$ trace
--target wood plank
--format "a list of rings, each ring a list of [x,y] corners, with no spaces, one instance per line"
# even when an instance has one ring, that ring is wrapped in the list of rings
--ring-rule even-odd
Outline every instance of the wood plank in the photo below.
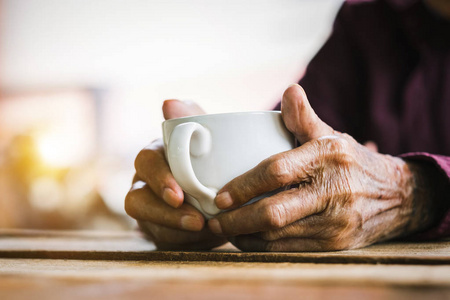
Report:
[[[0,299],[172,299],[267,299],[426,299],[450,299],[450,266],[408,265],[376,265],[293,263],[263,263],[144,261],[92,261],[70,260],[28,259],[0,259]]]
[[[439,265],[450,264],[450,241],[446,240],[428,243],[397,242],[374,245],[366,248],[346,251],[326,252],[281,253],[241,252],[229,245],[212,251],[156,251],[154,245],[146,240],[137,232],[81,232],[59,231],[28,231],[0,230],[0,258],[26,258],[92,260],[156,261],[212,261],[235,262],[261,262],[330,263],[338,264],[349,263],[378,264],[418,264]]]
[[[212,282],[282,282],[286,284],[301,284],[334,285],[344,284],[374,286],[405,286],[428,287],[450,286],[450,266],[408,265],[325,264],[306,263],[302,264],[292,263],[214,262],[205,261],[197,262],[155,261],[107,261],[75,260],[23,259],[0,259],[0,277],[9,277],[79,279],[90,281],[100,280],[127,280],[144,279],[148,281],[163,282],[167,281]]]
[[[87,299],[100,300],[131,299],[135,300],[144,299],[154,299],[163,300],[168,299],[199,300],[246,299],[244,300],[255,299],[262,300],[266,299],[295,300],[299,299],[320,300],[328,299],[339,300],[357,299],[372,300],[386,299],[405,300],[421,300],[425,299],[446,300],[450,299],[450,288],[446,287],[421,288],[348,286],[332,286],[300,285],[276,283],[267,284],[255,283],[218,282],[205,284],[204,282],[155,282],[143,280],[132,280],[88,281],[80,279],[67,280],[34,278],[26,280],[22,278],[2,278],[0,285],[0,299],[17,300],[42,299],[49,300],[58,299],[72,300]]]

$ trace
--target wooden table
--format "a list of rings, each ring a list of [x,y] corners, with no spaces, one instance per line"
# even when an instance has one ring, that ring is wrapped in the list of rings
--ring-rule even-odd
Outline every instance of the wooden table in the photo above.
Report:
[[[146,241],[136,232],[85,232],[0,230],[0,299],[215,299],[409,299],[450,299],[450,240],[431,243],[394,243],[377,245],[357,250],[320,253],[243,253],[229,245],[208,252],[156,251],[154,245]]]

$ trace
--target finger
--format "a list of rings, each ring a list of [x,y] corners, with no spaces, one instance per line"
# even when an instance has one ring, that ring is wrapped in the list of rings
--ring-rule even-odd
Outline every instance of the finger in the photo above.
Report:
[[[183,117],[196,115],[200,115],[205,114],[205,111],[198,105],[194,102],[190,101],[183,101],[172,99],[168,100],[165,100],[162,108],[164,117],[166,120],[170,119]]]
[[[250,235],[244,235],[228,237],[229,242],[231,243],[237,248],[243,251],[251,252],[263,252],[268,251],[266,246],[270,243],[269,242],[259,237],[252,234],[248,234]]]
[[[185,203],[178,208],[174,208],[159,199],[148,186],[142,181],[137,181],[133,186],[127,195],[125,201],[125,210],[130,216],[138,220],[151,222],[171,228],[192,231],[200,231],[204,226],[204,219],[201,213],[189,204]]]
[[[313,139],[316,139],[320,137],[334,134],[334,130],[320,119],[313,110],[308,100],[305,92],[301,86],[297,84],[290,86],[284,93],[281,104],[282,117],[288,130],[293,133],[300,143],[303,144]]]
[[[321,212],[326,208],[327,203],[313,192],[311,188],[301,188],[299,189],[292,189],[261,200],[252,204],[231,211],[225,212],[208,221],[208,225],[212,232],[221,235],[232,236],[272,230],[282,228],[296,221]]]
[[[353,247],[348,247],[343,244],[337,244],[331,243],[325,240],[306,238],[291,238],[281,239],[274,241],[266,241],[254,235],[243,235],[229,238],[230,242],[242,251],[258,251],[281,252],[309,252],[328,251],[332,251],[348,249]]]
[[[136,177],[145,181],[155,193],[167,203],[174,207],[178,207],[183,204],[184,196],[182,189],[175,180],[166,161],[164,151],[164,146],[162,140],[157,140],[141,151],[138,155],[135,161]],[[192,102],[184,102],[177,100],[166,100],[163,105],[163,112],[166,119],[201,114],[205,112],[196,104]]]
[[[174,229],[148,222],[142,221],[138,221],[138,224],[143,233],[146,234],[147,238],[153,242],[159,250],[207,250],[221,245],[225,243],[226,239],[222,237],[219,237],[213,234],[206,228],[203,229],[197,232],[191,232]]]
[[[330,225],[330,222],[324,222],[323,218],[320,213],[319,215],[312,215],[299,220],[292,223],[284,227],[277,229],[256,233],[256,235],[264,240],[269,241],[273,241],[284,238],[308,238],[312,237],[317,238],[327,237],[330,233],[328,232],[334,231],[339,229],[334,223]]]
[[[240,206],[257,196],[273,191],[277,189],[299,183],[310,182],[316,154],[318,150],[316,145],[308,143],[301,147],[285,152],[274,155],[263,161],[254,168],[230,181],[220,190],[215,200],[216,206],[221,209],[232,209]]]
[[[349,227],[349,217],[344,214],[337,216],[331,215],[324,212],[306,217],[281,228],[257,233],[257,236],[267,241],[274,241],[287,238],[310,238],[326,240],[333,239],[341,235]]]
[[[142,150],[137,156],[135,161],[136,177],[146,182],[152,190],[158,197],[163,199],[166,203],[176,208],[183,204],[184,196],[183,191],[179,185],[178,185],[171,172],[168,164],[165,158],[163,144],[162,140],[157,140]]]

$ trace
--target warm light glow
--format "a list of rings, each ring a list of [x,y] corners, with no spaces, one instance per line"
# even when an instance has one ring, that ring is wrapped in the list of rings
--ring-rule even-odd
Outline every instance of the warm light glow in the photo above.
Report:
[[[39,94],[27,94],[12,96],[3,100],[0,106],[0,128],[4,128],[12,136],[21,134],[30,136],[36,144],[38,154],[44,166],[58,168],[72,167],[85,162],[94,154],[96,125],[95,120],[94,98],[89,91],[81,90],[69,90],[58,92],[51,92]]]
[[[72,147],[68,145],[70,141],[65,140],[60,138],[57,134],[48,133],[37,138],[37,147],[41,158],[46,165],[53,167],[66,167],[71,165],[79,159],[79,154],[76,148]]]

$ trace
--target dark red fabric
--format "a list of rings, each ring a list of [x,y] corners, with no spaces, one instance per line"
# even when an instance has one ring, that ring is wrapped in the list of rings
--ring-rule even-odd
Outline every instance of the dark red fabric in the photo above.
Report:
[[[380,152],[393,155],[402,155],[409,159],[418,159],[429,162],[441,170],[442,176],[446,176],[450,186],[450,21],[446,20],[430,10],[422,1],[412,0],[389,0],[379,1],[346,1],[338,13],[331,36],[307,67],[305,75],[300,81],[307,94],[312,106],[321,119],[337,130],[348,133],[360,142],[373,141],[377,143]],[[450,235],[450,210],[440,223],[421,237],[437,238]],[[450,195],[443,195],[450,209]]]

